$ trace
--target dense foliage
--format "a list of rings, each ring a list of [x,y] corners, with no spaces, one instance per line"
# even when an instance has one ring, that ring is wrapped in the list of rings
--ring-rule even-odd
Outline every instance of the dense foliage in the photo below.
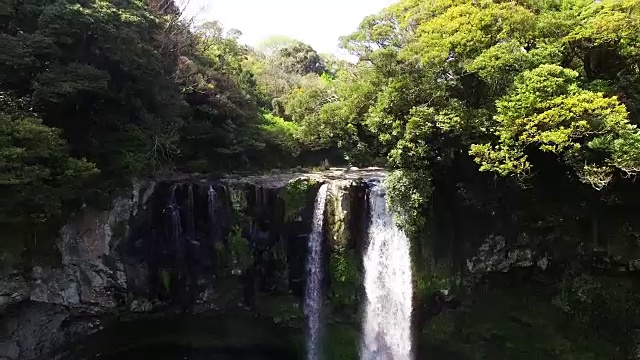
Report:
[[[314,148],[305,141],[301,130],[307,115],[316,111],[329,93],[331,79],[322,57],[308,45],[297,41],[275,41],[262,52],[238,43],[239,30],[226,30],[214,20],[196,26],[182,16],[176,4],[171,1],[69,1],[3,1],[0,5],[0,161],[2,184],[0,191],[0,222],[4,228],[28,229],[27,237],[35,236],[38,226],[68,213],[83,204],[110,199],[110,193],[134,178],[172,171],[207,172],[301,165],[308,161],[318,165],[325,155],[301,157],[305,150]]]
[[[389,180],[390,200],[414,240],[414,255],[424,260],[416,266],[427,278],[444,279],[469,304],[454,316],[443,339],[473,358],[623,358],[631,356],[640,318],[635,308],[639,305],[638,284],[631,280],[632,261],[638,257],[640,225],[635,218],[640,190],[634,181],[640,162],[638,102],[638,44],[640,5],[637,1],[432,1],[404,0],[364,20],[356,32],[342,39],[343,46],[361,59],[355,67],[340,72],[334,82],[335,99],[321,108],[314,119],[356,163],[369,163],[384,156],[396,171]],[[467,259],[473,258],[484,243],[486,248],[504,252],[505,263],[524,246],[536,257],[551,259],[551,265],[507,269],[508,275],[487,275],[480,282]],[[487,316],[492,307],[503,314]],[[602,294],[608,293],[610,301],[602,301]]]

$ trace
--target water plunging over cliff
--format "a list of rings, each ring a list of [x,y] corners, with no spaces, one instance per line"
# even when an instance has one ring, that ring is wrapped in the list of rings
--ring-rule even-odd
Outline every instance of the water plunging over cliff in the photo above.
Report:
[[[304,306],[307,319],[307,360],[319,360],[321,351],[321,331],[322,281],[322,252],[323,226],[325,203],[328,186],[323,184],[317,194],[314,207],[312,229],[308,242],[307,269],[307,281]]]
[[[192,345],[177,348],[178,355],[193,348],[188,358],[211,354],[227,356],[225,350],[209,350],[210,346],[238,349],[280,349],[297,356],[298,335],[309,319],[310,359],[321,359],[325,324],[319,326],[327,310],[320,294],[330,288],[337,301],[332,308],[354,314],[361,295],[360,255],[366,244],[368,181],[385,176],[381,169],[331,169],[321,173],[215,177],[187,176],[136,183],[130,192],[114,198],[108,211],[87,207],[74,216],[56,237],[61,264],[48,264],[26,270],[9,268],[10,273],[0,275],[0,323],[21,325],[0,330],[0,358],[33,360],[42,358],[87,359],[101,357],[120,358],[119,349],[132,349],[134,355],[151,347],[155,349],[194,337]],[[334,358],[352,357],[359,344],[351,342],[338,352],[331,348]],[[325,271],[339,260],[349,271],[345,277]],[[331,188],[321,190],[327,201],[323,226],[321,209],[325,200],[317,199],[319,183],[330,183]],[[119,319],[126,319],[122,326],[131,330],[129,319],[145,323],[130,333],[119,332]],[[309,283],[309,295],[305,315],[297,304],[305,295],[305,278]],[[330,324],[330,337],[341,335],[342,325]],[[194,319],[188,334],[183,326],[186,315]],[[166,326],[146,321],[156,319],[171,321]],[[160,351],[170,359],[183,359],[168,352]],[[234,272],[236,259],[241,266],[241,273]],[[313,272],[305,276],[309,264]]]
[[[216,220],[216,207],[218,200],[216,192],[213,187],[210,185],[207,192],[207,207],[208,213],[209,237],[213,237],[215,229]]]
[[[172,242],[171,246],[177,251],[178,260],[182,260],[182,244],[183,230],[181,221],[181,217],[180,208],[178,203],[176,197],[177,186],[174,185],[171,189],[170,196],[166,210],[170,227],[169,231],[170,235],[168,237]]]
[[[412,289],[410,253],[410,246],[408,238],[395,224],[391,213],[387,211],[384,187],[375,183],[369,191],[371,214],[371,220],[369,232],[369,243],[364,258],[366,299],[363,326],[363,337],[361,345],[361,360],[410,360],[412,356],[411,335]]]

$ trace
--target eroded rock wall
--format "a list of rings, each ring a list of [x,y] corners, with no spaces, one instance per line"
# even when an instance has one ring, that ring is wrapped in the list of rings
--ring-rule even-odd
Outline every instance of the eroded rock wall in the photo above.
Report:
[[[72,343],[115,322],[155,314],[212,311],[223,312],[243,308],[263,316],[270,316],[277,322],[298,322],[303,320],[299,302],[304,292],[306,250],[316,192],[322,182],[332,182],[332,195],[327,203],[326,272],[340,271],[325,284],[328,296],[357,300],[356,292],[359,252],[363,246],[366,223],[366,185],[360,175],[337,173],[300,175],[300,174],[222,179],[188,178],[137,183],[129,193],[114,199],[110,211],[99,211],[86,208],[61,230],[57,244],[61,263],[35,265],[27,269],[8,269],[0,278],[0,359],[26,359],[47,358]]]

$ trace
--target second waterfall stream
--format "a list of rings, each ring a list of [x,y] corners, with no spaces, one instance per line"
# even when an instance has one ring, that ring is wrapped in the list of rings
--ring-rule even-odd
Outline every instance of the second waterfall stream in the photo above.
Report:
[[[370,218],[367,247],[363,258],[365,298],[364,306],[360,352],[360,360],[412,360],[411,325],[412,301],[412,277],[409,239],[396,225],[392,215],[387,208],[384,187],[379,179],[371,183],[368,191]],[[320,187],[315,200],[312,227],[308,241],[307,264],[307,278],[304,308],[307,321],[306,342],[307,360],[322,360],[322,282],[323,270],[322,250],[325,204],[329,186],[325,184]]]
[[[397,227],[391,213],[387,210],[385,195],[385,190],[382,184],[374,183],[369,191],[370,211],[371,220],[369,231],[369,242],[363,259],[365,275],[364,283],[366,292],[361,349],[361,360],[412,360],[411,327],[412,297],[412,282],[410,248],[410,243],[404,232]]]
[[[307,332],[306,336],[307,354],[307,360],[321,360],[321,328],[322,294],[322,249],[323,231],[324,213],[328,184],[323,184],[320,188],[317,194],[314,207],[312,227],[308,242],[307,269],[307,280],[304,307],[307,320]]]

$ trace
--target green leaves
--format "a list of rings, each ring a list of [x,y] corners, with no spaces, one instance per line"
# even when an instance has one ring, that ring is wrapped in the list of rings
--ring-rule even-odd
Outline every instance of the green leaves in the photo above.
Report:
[[[515,80],[514,90],[497,102],[496,135],[499,139],[496,145],[484,144],[471,146],[471,153],[483,171],[495,171],[502,175],[514,175],[523,179],[531,173],[533,165],[527,160],[527,153],[533,149],[556,154],[573,168],[581,179],[599,189],[606,185],[616,168],[633,174],[640,165],[640,148],[634,147],[640,137],[640,131],[629,122],[626,108],[614,97],[605,97],[603,94],[581,89],[576,82],[579,73],[558,66],[544,65],[524,73]]]
[[[640,5],[635,1],[623,0],[604,1],[601,5],[592,4],[584,8],[582,12],[582,23],[578,26],[567,36],[567,40],[576,46],[583,47],[614,46],[618,48],[620,53],[624,56],[630,56],[637,57],[637,53],[640,28],[640,21],[637,16],[640,11]]]
[[[432,66],[441,66],[464,65],[471,59],[479,55],[485,50],[491,47],[504,42],[515,41],[525,45],[535,24],[535,17],[531,12],[513,3],[494,4],[489,1],[479,1],[478,4],[468,4],[451,7],[442,14],[423,23],[418,27],[416,42],[408,46],[408,50],[421,59],[421,61]]]
[[[309,45],[298,41],[297,41],[292,44],[277,50],[276,55],[283,69],[288,72],[301,75],[312,74],[320,75],[327,70],[325,65],[320,55]]]
[[[333,91],[331,81],[317,76],[313,73],[302,78],[298,86],[283,98],[286,114],[291,120],[300,124],[307,122],[312,123],[314,116],[318,113],[323,105],[331,101]]]
[[[278,147],[287,151],[293,155],[299,154],[301,147],[299,140],[300,129],[298,124],[283,119],[268,113],[264,114],[265,122],[261,127],[265,134],[266,141],[275,145]]]
[[[59,214],[67,201],[75,196],[74,192],[88,177],[97,173],[95,166],[84,159],[73,158],[68,154],[65,142],[61,137],[58,130],[43,125],[41,120],[28,114],[0,112],[0,197],[3,201],[0,207],[0,222],[44,222],[52,216]],[[12,100],[2,93],[2,103]]]
[[[144,176],[193,163],[206,164],[202,171],[245,165],[251,155],[255,159],[267,141],[279,136],[280,129],[261,129],[263,119],[256,103],[257,91],[254,76],[244,65],[248,50],[237,41],[238,34],[209,36],[205,33],[192,33],[169,1],[165,9],[150,9],[143,1],[116,2],[97,0],[87,2],[65,1],[12,2],[0,11],[0,32],[0,94],[11,94],[10,104],[3,108],[2,151],[2,183],[8,187],[0,191],[0,217],[47,219],[65,209],[71,201],[83,203],[84,188],[68,193],[68,188],[100,169],[99,192],[109,196],[109,190],[132,177]]]
[[[365,18],[355,33],[342,39],[342,45],[361,61],[335,78],[337,100],[321,107],[319,121],[334,135],[350,157],[369,164],[384,155],[393,170],[387,187],[390,204],[420,251],[428,248],[456,272],[460,292],[503,288],[525,283],[526,291],[513,297],[527,300],[494,325],[467,314],[486,311],[473,301],[454,316],[461,333],[446,334],[449,341],[467,348],[471,358],[513,358],[525,353],[559,359],[624,357],[629,343],[624,330],[609,338],[605,327],[620,328],[637,323],[637,315],[616,319],[626,312],[601,304],[572,309],[558,323],[539,317],[540,313],[554,314],[559,305],[551,302],[558,273],[599,271],[581,265],[579,258],[593,249],[625,248],[620,252],[631,253],[627,244],[638,244],[634,218],[637,190],[634,180],[640,168],[640,49],[640,2],[633,0],[565,0],[561,1],[445,0],[433,1],[403,0],[375,15]],[[521,242],[553,258],[551,267],[484,276],[477,288],[468,288],[465,259],[494,234],[502,235],[508,247]],[[579,316],[597,313],[602,319],[571,324]],[[505,293],[487,302],[494,310],[496,300],[508,298]],[[539,335],[541,342],[519,341]],[[433,268],[422,275],[433,278]],[[532,301],[531,293],[543,296]],[[615,272],[621,278],[631,276]],[[485,324],[466,332],[481,322]]]
[[[619,170],[623,175],[636,174],[638,153],[633,149],[639,132],[631,123],[627,108],[635,118],[638,112],[634,102],[640,93],[631,83],[637,82],[635,40],[638,5],[631,1],[617,0],[598,4],[582,0],[534,4],[486,1],[466,2],[449,1],[420,3],[407,0],[364,20],[357,32],[344,39],[344,45],[374,66],[359,68],[359,78],[375,80],[375,87],[360,104],[367,107],[356,116],[384,147],[394,165],[402,167],[420,167],[441,158],[436,153],[470,152],[482,171],[490,171],[524,180],[536,172],[532,157],[535,152],[554,154],[560,163],[567,164],[581,180],[599,189],[606,185]],[[340,103],[347,104],[354,95],[338,92]],[[615,76],[626,75],[616,84]]]
[[[61,103],[67,101],[73,102],[82,100],[82,95],[100,95],[107,92],[107,85],[109,78],[108,74],[88,65],[78,64],[77,63],[66,66],[56,66],[38,76],[34,85],[34,100],[42,104],[53,103]]]

